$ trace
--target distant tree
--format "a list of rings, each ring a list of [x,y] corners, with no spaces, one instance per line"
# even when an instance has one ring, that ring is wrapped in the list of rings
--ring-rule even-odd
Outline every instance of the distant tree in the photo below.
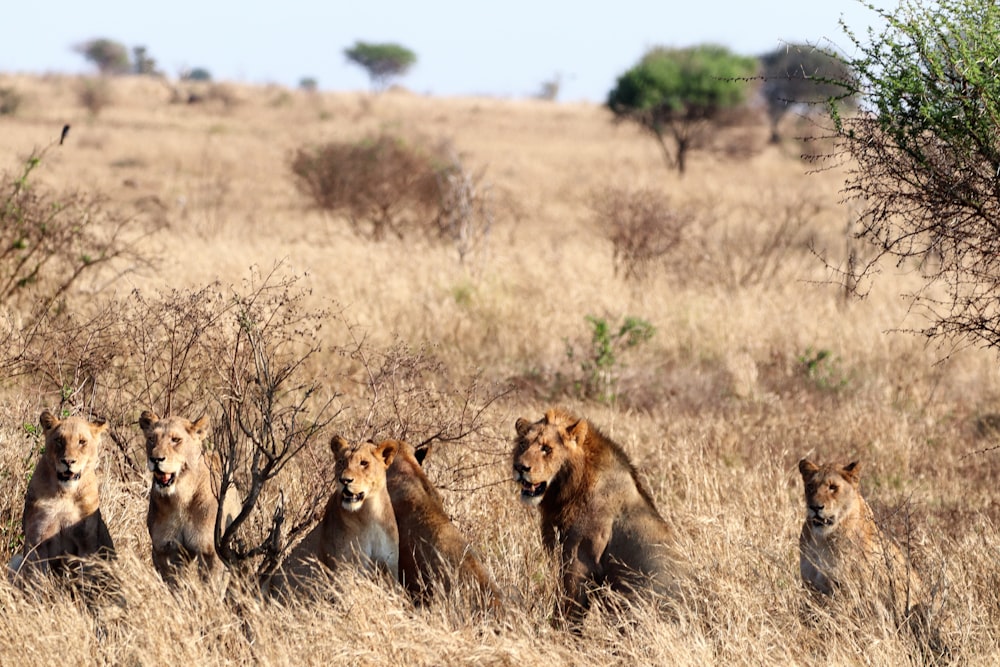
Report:
[[[756,71],[757,62],[754,58],[735,55],[724,47],[715,45],[700,45],[681,49],[657,47],[647,52],[639,63],[620,76],[615,87],[608,94],[607,105],[618,118],[634,122],[654,136],[661,148],[667,165],[684,174],[687,154],[706,140],[709,127],[729,119],[728,113],[744,104],[750,88],[750,79]],[[668,144],[668,139],[673,143],[673,150]]]
[[[156,69],[156,61],[148,55],[146,46],[135,46],[133,49],[133,60],[132,65],[134,73],[140,75],[154,75],[158,73]]]
[[[313,77],[302,77],[299,82],[299,88],[304,91],[311,93],[317,92],[318,86],[318,80]]]
[[[827,108],[826,103],[833,100],[844,105],[853,106],[853,99],[850,68],[839,56],[813,46],[789,44],[761,56],[761,94],[766,103],[771,130],[771,143],[778,143],[781,139],[778,129],[779,122],[790,109],[808,104],[813,108]]]
[[[909,296],[914,309],[926,315],[931,324],[919,332],[930,338],[945,337],[1000,350],[1000,187],[1000,79],[995,75],[1000,43],[1000,7],[995,0],[908,0],[892,10],[874,10],[884,25],[867,33],[870,43],[861,40],[845,26],[856,55],[847,60],[857,80],[859,112],[843,119],[833,115],[841,154],[852,159],[844,194],[860,206],[855,234],[874,250],[872,259],[857,267],[848,266],[847,285],[857,285],[860,278],[876,273],[883,258],[896,266],[917,266],[924,285]]]
[[[202,67],[195,67],[184,72],[181,76],[181,80],[194,81],[212,81],[212,76],[210,71]]]
[[[416,61],[416,55],[408,49],[400,45],[391,43],[377,44],[358,41],[353,47],[345,49],[344,53],[348,60],[364,68],[367,72],[374,90],[384,90],[392,78],[404,75]]]
[[[127,46],[120,43],[106,38],[96,38],[75,46],[74,50],[83,55],[85,59],[96,65],[101,74],[123,74],[131,70]]]

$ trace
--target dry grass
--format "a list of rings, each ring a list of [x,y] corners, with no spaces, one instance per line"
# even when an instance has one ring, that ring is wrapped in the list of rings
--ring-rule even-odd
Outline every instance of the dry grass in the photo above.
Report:
[[[474,439],[440,446],[427,465],[455,521],[477,547],[511,605],[508,619],[485,623],[456,601],[416,611],[397,593],[348,576],[306,601],[284,607],[237,594],[224,602],[195,587],[170,594],[153,572],[144,517],[149,480],[108,453],[102,465],[102,510],[119,550],[120,598],[88,607],[60,590],[43,591],[39,600],[0,584],[0,635],[20,638],[0,644],[0,664],[96,663],[289,664],[918,664],[923,658],[916,641],[886,618],[819,611],[811,616],[798,576],[797,537],[803,509],[797,460],[862,459],[862,489],[927,577],[947,584],[939,626],[959,664],[995,664],[1000,658],[1000,578],[995,563],[1000,544],[1000,455],[990,416],[1000,411],[995,354],[976,350],[947,351],[895,330],[921,323],[897,295],[918,285],[915,276],[888,266],[865,302],[847,302],[809,247],[842,258],[849,212],[838,201],[841,173],[804,174],[804,163],[776,148],[738,164],[694,154],[684,179],[665,171],[655,144],[593,105],[478,99],[433,99],[394,91],[380,96],[308,94],[271,88],[233,88],[239,104],[174,104],[169,89],[156,81],[115,79],[113,101],[95,118],[78,104],[74,79],[0,76],[0,88],[15,88],[24,101],[14,116],[0,116],[0,148],[11,170],[34,149],[55,141],[64,123],[73,124],[67,142],[49,153],[38,178],[51,186],[105,193],[119,213],[155,216],[164,229],[146,243],[156,268],[138,267],[115,283],[116,295],[241,282],[254,264],[266,268],[281,260],[303,279],[316,308],[332,303],[375,350],[396,343],[431,344],[445,369],[461,378],[483,368],[487,379],[515,382],[520,390],[491,407]],[[588,416],[630,453],[693,566],[692,596],[669,622],[640,607],[620,623],[612,613],[595,613],[579,638],[549,628],[554,590],[533,514],[517,504],[506,460],[516,416],[538,417],[552,401]],[[367,243],[307,205],[292,181],[288,164],[296,148],[328,141],[355,140],[386,128],[397,134],[450,140],[505,204],[477,267],[461,266],[453,248],[431,244]],[[614,277],[611,244],[592,228],[591,194],[608,186],[658,188],[718,235],[689,238],[691,253],[634,286]],[[14,377],[0,389],[0,561],[18,547],[21,505],[38,444],[22,427],[60,399],[50,389]],[[558,390],[558,375],[573,372],[565,346],[587,340],[587,314],[618,321],[628,315],[644,318],[658,329],[652,340],[621,355],[613,404],[581,402]],[[331,354],[330,391],[344,392],[343,434],[362,423],[370,396]],[[739,285],[751,248],[767,248],[782,223],[795,228],[760,279]],[[349,343],[348,328],[333,321],[324,333],[331,348]],[[138,449],[141,435],[127,415],[117,427]],[[78,285],[79,303],[89,299],[96,285]]]

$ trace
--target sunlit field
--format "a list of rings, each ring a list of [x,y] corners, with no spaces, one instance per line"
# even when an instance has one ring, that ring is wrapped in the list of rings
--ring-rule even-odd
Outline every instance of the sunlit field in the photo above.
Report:
[[[0,581],[0,664],[232,664],[493,665],[922,664],[937,658],[888,615],[814,604],[798,578],[798,537],[805,511],[798,460],[861,461],[862,492],[933,591],[934,624],[954,664],[995,665],[1000,659],[1000,507],[998,503],[1000,396],[996,352],[934,343],[910,332],[928,322],[904,297],[921,287],[919,267],[883,265],[863,300],[847,296],[836,271],[858,247],[847,230],[856,205],[843,201],[844,165],[803,161],[797,136],[812,126],[789,117],[784,144],[770,146],[765,124],[751,133],[755,155],[692,152],[684,177],[666,169],[656,143],[595,104],[476,98],[432,98],[395,89],[378,96],[219,84],[198,104],[172,103],[170,85],[132,77],[110,81],[112,99],[95,117],[79,105],[77,78],[1,76],[24,97],[16,115],[0,116],[0,170],[17,174],[32,151],[46,150],[33,177],[36,187],[103,194],[106,207],[142,223],[145,261],[114,265],[75,284],[63,305],[65,317],[170,294],[172,290],[248,290],[272,273],[292,281],[305,309],[323,313],[319,350],[305,368],[335,405],[322,437],[263,495],[262,515],[269,516],[280,489],[292,507],[330,482],[329,437],[431,439],[437,420],[454,423],[475,412],[475,427],[458,439],[437,443],[425,466],[455,523],[476,547],[506,600],[504,614],[486,618],[457,596],[415,609],[402,591],[345,571],[307,595],[281,603],[262,599],[248,584],[222,599],[196,583],[169,590],[153,570],[146,521],[149,486],[137,417],[146,408],[165,413],[169,406],[122,402],[108,389],[30,373],[6,377],[0,387],[0,561],[20,550],[23,496],[40,447],[35,432],[41,410],[69,409],[108,418],[117,440],[106,439],[100,466],[102,511],[116,544],[118,592],[94,602],[49,585],[27,593]],[[519,502],[508,461],[517,417],[537,419],[553,405],[587,418],[628,452],[688,562],[686,597],[665,617],[641,601],[623,613],[597,607],[578,636],[552,625],[556,570],[542,548],[537,515]],[[382,130],[415,141],[447,141],[490,190],[496,216],[485,244],[461,261],[454,244],[414,239],[373,242],[355,236],[342,218],[316,210],[297,188],[288,165],[295,149],[330,141],[359,140]],[[606,187],[655,189],[692,220],[677,251],[641,281],[616,276],[611,246],[594,211],[595,196]],[[408,392],[391,410],[366,381],[366,370],[402,349]],[[597,363],[593,321],[604,321],[616,333],[629,316],[653,326],[653,334]],[[184,416],[218,418],[217,404],[198,392],[214,378],[202,368],[182,386]],[[112,359],[122,375],[141,375],[141,358]],[[344,353],[365,346],[367,363]],[[3,319],[17,326],[19,314],[8,306]],[[65,123],[72,125],[63,145],[56,145]]]

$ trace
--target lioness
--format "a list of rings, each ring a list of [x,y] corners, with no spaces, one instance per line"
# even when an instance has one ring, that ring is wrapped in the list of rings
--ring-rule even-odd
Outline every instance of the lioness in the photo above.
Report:
[[[53,572],[67,575],[73,558],[99,557],[108,559],[114,555],[114,545],[99,508],[98,480],[95,469],[99,452],[101,437],[107,426],[102,422],[92,422],[80,417],[70,417],[60,420],[46,410],[38,417],[45,436],[44,451],[35,468],[28,486],[22,520],[24,543],[22,552],[14,557],[9,565],[10,575]]]
[[[495,611],[499,611],[500,595],[493,582],[468,542],[450,520],[438,493],[422,469],[421,464],[430,449],[424,447],[418,452],[411,444],[400,441],[389,441],[395,444],[398,452],[387,472],[387,484],[399,531],[399,553],[400,581],[416,604],[427,604],[438,584],[446,592],[452,590],[456,583],[462,582],[475,588],[484,604]]]
[[[338,563],[355,561],[370,569],[386,571],[397,581],[399,566],[399,539],[396,521],[386,485],[386,471],[396,455],[396,443],[388,440],[377,445],[370,441],[353,445],[338,435],[331,439],[331,448],[336,459],[335,469],[336,489],[327,504],[320,532],[320,560],[331,569],[336,569]]]
[[[174,582],[179,570],[191,563],[196,563],[204,579],[216,579],[225,574],[225,567],[216,554],[214,532],[220,502],[213,490],[212,477],[216,472],[203,448],[209,422],[206,415],[194,422],[177,416],[162,418],[149,411],[145,411],[140,415],[139,425],[146,438],[147,467],[153,474],[147,523],[152,543],[152,555],[154,566],[164,580],[170,583]],[[229,493],[221,504],[224,512],[224,526],[228,527],[242,506],[235,493]]]
[[[852,585],[858,590],[871,589],[874,582],[879,582],[883,591],[887,590],[909,610],[920,595],[921,583],[897,545],[879,531],[871,510],[858,490],[860,465],[856,460],[843,466],[829,463],[819,466],[806,459],[799,461],[799,469],[804,483],[806,514],[800,536],[800,572],[803,582],[812,589],[824,595],[832,595],[839,586]]]
[[[567,621],[577,628],[589,608],[591,587],[607,584],[614,590],[632,592],[648,588],[660,594],[675,596],[678,570],[673,550],[671,530],[658,513],[649,495],[639,482],[636,471],[621,448],[602,434],[587,421],[551,408],[541,420],[533,423],[523,418],[517,420],[515,427],[517,435],[512,460],[514,480],[520,485],[522,502],[540,510],[542,542],[547,551],[558,556],[562,588],[555,612],[556,623]]]

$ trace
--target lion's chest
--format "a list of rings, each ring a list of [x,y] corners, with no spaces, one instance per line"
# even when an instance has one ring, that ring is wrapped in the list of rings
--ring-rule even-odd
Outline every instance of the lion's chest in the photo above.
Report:
[[[60,533],[69,533],[77,529],[83,530],[86,518],[78,505],[64,498],[47,498],[36,501],[32,510],[29,514],[26,530],[26,539],[35,545]]]
[[[175,544],[191,551],[197,550],[204,539],[204,534],[210,526],[206,526],[204,512],[196,510],[187,504],[169,504],[165,503],[155,509],[151,518],[150,534],[154,547],[160,547]]]

